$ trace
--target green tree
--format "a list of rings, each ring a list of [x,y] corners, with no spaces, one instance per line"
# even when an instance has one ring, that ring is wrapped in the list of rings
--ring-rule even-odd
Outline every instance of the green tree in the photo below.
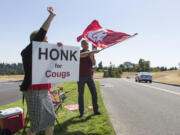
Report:
[[[97,68],[97,71],[101,71],[100,70],[102,71],[103,69],[102,61],[100,61]]]
[[[125,71],[129,71],[128,72],[133,70],[134,66],[134,64],[130,62],[124,62]]]
[[[125,70],[125,66],[122,64],[119,65],[119,70],[122,72],[126,71]]]
[[[110,65],[108,69],[109,75],[111,77],[115,77],[120,78],[122,73],[123,72],[119,70],[121,69],[115,67],[110,61]]]
[[[19,64],[14,63],[10,64],[2,63],[0,63],[0,75],[4,75],[15,74],[24,74],[23,66],[22,63],[17,63]]]
[[[134,71],[136,72],[140,72],[140,68],[139,64],[134,64]]]
[[[16,73],[14,69],[10,69],[8,72],[8,75],[15,75]]]
[[[150,61],[145,61],[144,59],[140,59],[139,62],[139,70],[143,72],[146,72],[144,71],[149,72],[150,70]]]

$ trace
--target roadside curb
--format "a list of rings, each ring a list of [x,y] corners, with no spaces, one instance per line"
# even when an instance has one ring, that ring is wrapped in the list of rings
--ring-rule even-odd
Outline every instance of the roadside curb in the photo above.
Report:
[[[160,82],[156,81],[152,81],[152,82],[157,83],[169,85],[174,86],[180,87],[180,85],[176,84],[172,84]]]

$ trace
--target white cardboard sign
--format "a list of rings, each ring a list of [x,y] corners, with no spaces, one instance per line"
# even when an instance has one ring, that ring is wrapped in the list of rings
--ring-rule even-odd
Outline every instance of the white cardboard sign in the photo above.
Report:
[[[32,84],[37,84],[56,83],[67,82],[78,81],[79,79],[79,69],[80,51],[80,47],[63,45],[62,47],[59,47],[55,44],[49,44],[45,42],[33,42],[32,53]]]

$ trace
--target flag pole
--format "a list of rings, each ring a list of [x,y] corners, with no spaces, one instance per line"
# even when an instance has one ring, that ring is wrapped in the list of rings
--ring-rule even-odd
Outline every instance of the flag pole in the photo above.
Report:
[[[133,34],[134,35],[127,37],[129,38],[126,38],[123,40],[112,45],[107,47],[100,50],[98,51],[101,51],[113,46],[119,43],[124,41],[137,35],[139,34],[137,33]]]

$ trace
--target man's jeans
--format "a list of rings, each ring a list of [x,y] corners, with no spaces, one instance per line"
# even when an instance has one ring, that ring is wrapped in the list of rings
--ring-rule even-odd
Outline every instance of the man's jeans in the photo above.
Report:
[[[87,83],[88,87],[89,87],[92,98],[92,101],[94,113],[98,112],[97,96],[96,87],[92,76],[87,76],[89,77],[80,77],[79,80],[78,84],[78,88],[79,98],[78,96],[79,110],[80,114],[84,114],[84,91],[85,83]]]

